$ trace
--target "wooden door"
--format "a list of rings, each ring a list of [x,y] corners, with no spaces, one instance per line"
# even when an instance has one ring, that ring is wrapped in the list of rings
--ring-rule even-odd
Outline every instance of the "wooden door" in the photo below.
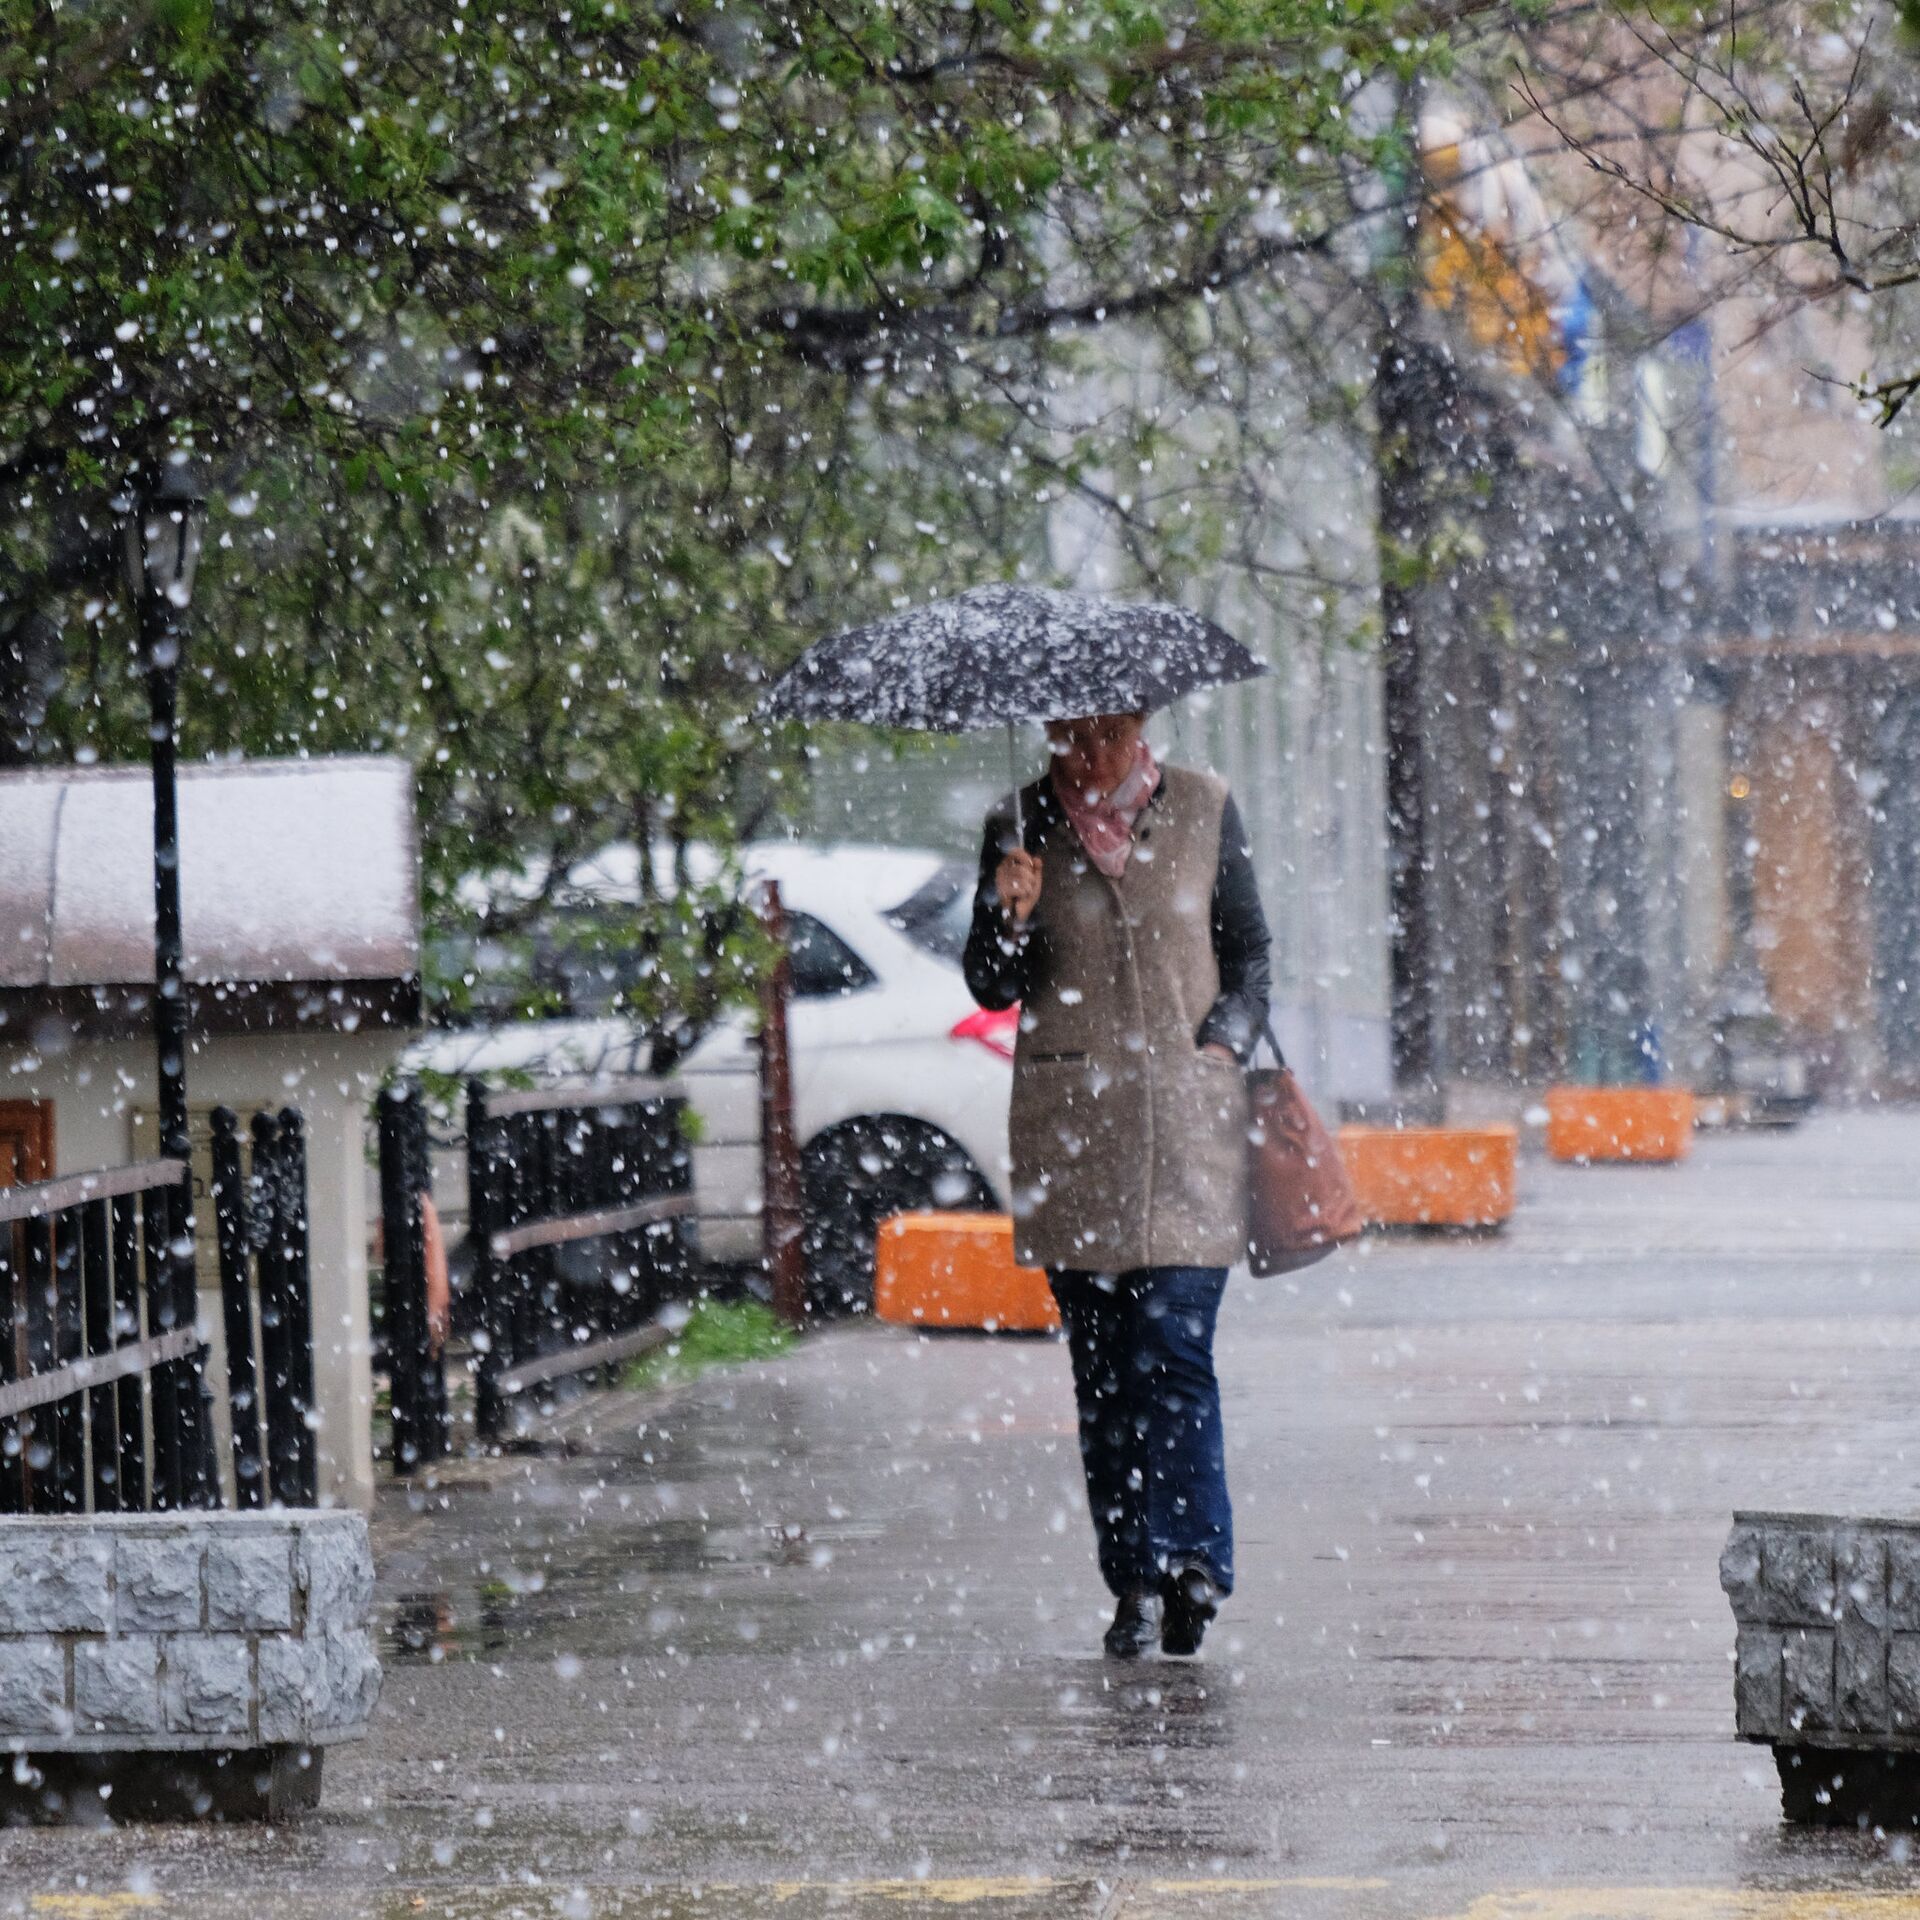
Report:
[[[0,1100],[0,1188],[52,1178],[54,1153],[54,1110],[51,1102]]]
[[[0,1099],[0,1188],[51,1178],[54,1165],[53,1103]],[[26,1229],[18,1225],[0,1227],[0,1381],[19,1380],[27,1370],[27,1332],[23,1297],[15,1285]],[[16,1437],[14,1422],[6,1422],[0,1436],[13,1444],[0,1448],[0,1513],[30,1511],[33,1503],[33,1485],[22,1434]]]

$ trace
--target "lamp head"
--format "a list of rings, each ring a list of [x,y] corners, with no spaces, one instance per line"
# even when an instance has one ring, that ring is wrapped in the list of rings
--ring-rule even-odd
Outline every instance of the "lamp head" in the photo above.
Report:
[[[169,454],[149,483],[144,475],[135,482],[125,523],[126,561],[129,586],[136,596],[146,591],[164,599],[178,611],[188,606],[201,549],[206,505],[206,493],[190,456],[178,451]]]

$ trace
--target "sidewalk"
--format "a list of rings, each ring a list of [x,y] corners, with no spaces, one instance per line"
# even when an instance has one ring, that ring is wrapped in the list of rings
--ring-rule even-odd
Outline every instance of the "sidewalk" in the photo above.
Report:
[[[0,1834],[0,1915],[80,1911],[57,1899],[132,1894],[142,1912],[188,1915],[731,1915],[896,1912],[903,1903],[974,1913],[1529,1917],[1920,1915],[1920,1881],[1870,1843],[1785,1834],[1769,1755],[1731,1742],[1731,1623],[1715,1561],[1734,1505],[1912,1512],[1920,1499],[1920,1115],[1825,1118],[1794,1135],[1709,1138],[1680,1170],[1525,1169],[1522,1216],[1504,1239],[1389,1241],[1286,1281],[1234,1283],[1220,1337],[1242,1582],[1202,1661],[1113,1668],[1096,1654],[1107,1603],[1091,1561],[1064,1350],[1050,1341],[921,1338],[869,1326],[813,1338],[788,1357],[653,1398],[597,1395],[562,1420],[543,1455],[451,1466],[431,1492],[388,1491],[375,1522],[389,1668],[374,1739],[330,1756],[322,1816],[286,1833]]]

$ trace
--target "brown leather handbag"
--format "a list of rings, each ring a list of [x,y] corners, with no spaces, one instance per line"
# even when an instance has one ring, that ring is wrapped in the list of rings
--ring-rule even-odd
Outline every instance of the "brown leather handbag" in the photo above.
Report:
[[[1275,1056],[1275,1068],[1248,1068],[1246,1076],[1250,1099],[1248,1256],[1251,1272],[1258,1276],[1280,1275],[1310,1265],[1360,1236],[1364,1223],[1357,1199],[1332,1138],[1285,1062],[1270,1025],[1264,1035]]]

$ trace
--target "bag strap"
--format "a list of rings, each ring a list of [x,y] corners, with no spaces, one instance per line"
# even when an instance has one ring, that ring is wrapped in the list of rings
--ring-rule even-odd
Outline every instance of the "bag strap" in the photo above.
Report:
[[[1263,1024],[1260,1036],[1257,1037],[1254,1052],[1258,1051],[1258,1038],[1264,1038],[1272,1051],[1277,1066],[1283,1070],[1287,1068],[1287,1062],[1279,1043],[1270,1016]]]

